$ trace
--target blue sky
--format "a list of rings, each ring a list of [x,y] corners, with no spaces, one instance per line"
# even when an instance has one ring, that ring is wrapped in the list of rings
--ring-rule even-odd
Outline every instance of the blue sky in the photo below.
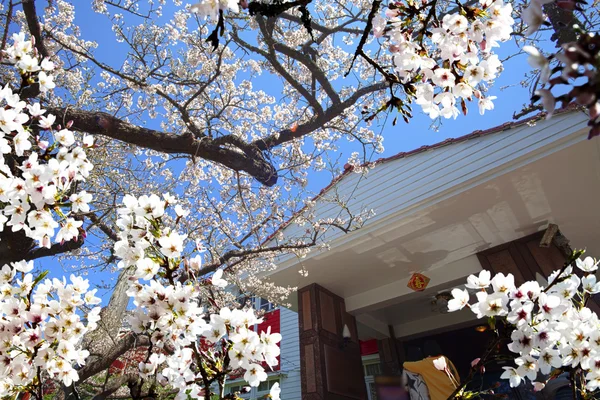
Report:
[[[519,81],[523,80],[525,72],[531,69],[527,63],[525,55],[519,55],[508,60],[504,65],[505,69],[488,94],[499,97],[495,100],[495,110],[486,112],[484,116],[479,115],[476,104],[469,104],[469,116],[460,116],[455,120],[443,120],[443,124],[437,132],[430,130],[431,120],[428,116],[422,113],[419,106],[414,105],[414,117],[409,124],[405,124],[400,117],[396,126],[392,126],[391,121],[395,118],[395,113],[390,114],[388,122],[382,131],[385,138],[385,151],[383,156],[387,156],[437,142],[442,141],[447,138],[461,136],[474,130],[490,128],[512,120],[513,113],[520,110],[529,99],[529,91],[519,85]],[[99,59],[109,63],[115,62],[114,66],[118,66],[128,46],[122,43],[117,43],[112,39],[114,35],[106,18],[100,16],[91,10],[91,5],[82,5],[77,7],[77,18],[80,22],[80,29],[84,38],[97,41],[99,45],[95,52]],[[512,55],[518,50],[514,42],[502,43],[501,48],[494,49],[501,59]],[[267,75],[261,75],[254,85],[260,90],[262,85],[272,84]],[[161,19],[166,21],[176,8],[169,2],[165,7],[164,15]],[[111,38],[109,46],[103,46],[107,37]],[[273,78],[277,80],[279,86],[279,78]]]
[[[396,126],[392,126],[392,121],[396,115],[395,111],[391,113],[381,131],[385,139],[384,143],[385,153],[374,157],[385,157],[442,141],[449,138],[462,136],[476,130],[482,130],[499,125],[512,120],[513,113],[518,111],[529,101],[529,92],[519,84],[526,72],[530,70],[524,54],[510,59],[504,65],[505,69],[487,95],[497,96],[494,110],[486,112],[484,116],[479,115],[476,103],[469,104],[469,116],[460,116],[455,120],[443,120],[438,132],[429,128],[433,122],[428,116],[422,113],[416,104],[413,108],[414,117],[408,125],[399,118]],[[95,53],[99,59],[118,68],[128,45],[116,43],[108,20],[91,11],[91,6],[83,3],[76,8],[77,17],[83,38],[97,41],[99,46]],[[331,176],[327,174],[309,175],[309,189],[316,193],[330,182]],[[63,273],[55,260],[45,259],[37,263],[38,267],[51,270],[53,276]],[[496,51],[502,59],[515,53],[518,47],[512,42],[508,42]],[[262,85],[272,85],[271,79],[276,79],[279,86],[279,78],[263,76],[255,82],[255,87],[260,89]],[[341,146],[342,159],[347,158],[356,148],[351,145],[345,144]],[[109,277],[108,273],[97,273],[90,279],[97,282]],[[173,7],[171,3],[165,10],[165,18],[172,14]],[[155,128],[158,121],[149,121]],[[107,45],[106,37],[110,38]]]

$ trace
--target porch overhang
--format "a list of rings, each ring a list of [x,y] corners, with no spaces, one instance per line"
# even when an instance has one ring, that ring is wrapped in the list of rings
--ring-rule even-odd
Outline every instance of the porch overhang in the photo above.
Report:
[[[448,323],[444,318],[459,322],[472,317],[467,313],[447,316],[432,308],[431,299],[438,292],[459,285],[465,277],[482,269],[475,253],[541,231],[554,222],[575,248],[587,248],[590,255],[600,256],[600,215],[597,204],[600,197],[600,140],[587,140],[587,116],[580,111],[568,111],[547,120],[542,120],[496,133],[471,137],[467,140],[383,162],[359,180],[359,174],[348,174],[335,183],[337,193],[345,195],[348,206],[354,213],[369,207],[377,214],[360,229],[348,234],[330,230],[324,235],[330,249],[312,251],[303,259],[288,257],[279,260],[278,267],[269,277],[274,283],[302,287],[315,282],[345,299],[346,310],[356,316],[360,329],[372,336],[387,336],[391,325],[398,337],[407,336]],[[407,287],[408,279],[417,270],[432,279],[426,292],[415,293]],[[335,217],[338,210],[325,201],[326,193],[314,203],[317,218]],[[284,229],[283,235],[295,235],[305,228],[291,223]]]

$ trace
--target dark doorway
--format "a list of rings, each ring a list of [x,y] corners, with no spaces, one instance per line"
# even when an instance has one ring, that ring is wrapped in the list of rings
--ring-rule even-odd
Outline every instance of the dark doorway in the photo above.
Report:
[[[444,355],[452,361],[463,379],[467,376],[470,370],[471,362],[482,355],[493,337],[493,333],[487,329],[487,325],[477,325],[455,330],[417,338],[403,342],[405,353],[407,357],[414,357],[423,358],[430,355],[439,355],[437,354],[426,354],[430,348],[438,348],[440,355]],[[406,361],[417,361],[411,359]]]
[[[484,354],[494,337],[494,333],[490,331],[485,323],[424,336],[403,341],[404,350],[406,355],[406,361],[416,361],[428,356],[443,355],[450,359],[457,369],[462,381],[469,375],[472,361]],[[484,375],[477,374],[468,388],[477,391],[494,387],[494,393],[499,394],[505,394],[512,399],[524,400],[535,399],[536,397],[530,385],[526,386],[523,385],[516,390],[511,389],[507,380],[500,379],[500,375],[505,371],[501,368],[511,364],[506,361],[500,361],[487,366]],[[505,342],[495,351],[499,353],[510,354]]]

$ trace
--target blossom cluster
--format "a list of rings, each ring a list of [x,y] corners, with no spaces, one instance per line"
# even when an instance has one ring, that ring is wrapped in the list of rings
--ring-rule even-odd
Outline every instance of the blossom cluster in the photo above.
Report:
[[[412,5],[399,2],[391,2],[385,14],[386,18],[378,16],[373,21],[375,37],[386,35],[389,39],[389,49],[392,54],[397,75],[405,82],[415,82],[415,100],[430,117],[456,118],[461,112],[457,106],[459,102],[463,113],[466,113],[466,101],[477,98],[480,113],[493,109],[495,96],[484,96],[487,86],[494,81],[503,68],[497,55],[492,52],[492,48],[510,39],[513,25],[512,5],[501,0],[480,0],[478,8],[459,4],[458,11],[444,15],[441,21],[433,21],[425,8],[417,12]],[[418,21],[413,27],[408,21],[414,20]]]
[[[0,89],[0,233],[7,227],[14,232],[22,230],[26,236],[37,241],[38,245],[49,248],[53,239],[58,243],[75,239],[81,234],[82,222],[72,217],[71,213],[88,212],[92,196],[84,190],[76,191],[76,182],[86,180],[93,166],[87,159],[84,149],[77,144],[74,133],[66,128],[53,129],[57,117],[48,113],[37,103],[27,104],[7,85]],[[14,63],[23,78],[39,86],[42,93],[55,87],[50,72],[54,67],[52,62],[47,59],[40,60],[35,54],[32,43],[21,33],[13,35],[13,45],[6,50],[8,61]],[[83,140],[85,146],[92,146],[91,136]]]
[[[466,289],[456,289],[452,291],[453,298],[448,303],[449,311],[456,311],[468,306],[479,318],[487,317],[502,318],[512,330],[508,349],[518,355],[515,359],[516,367],[504,367],[502,378],[509,379],[512,387],[519,386],[527,377],[539,390],[544,386],[545,382],[535,382],[540,375],[546,377],[554,370],[562,368],[579,368],[585,372],[586,386],[587,390],[593,391],[600,387],[600,321],[597,315],[585,306],[586,300],[592,295],[600,292],[600,285],[595,276],[599,263],[588,256],[584,260],[576,259],[575,263],[577,268],[582,271],[584,276],[580,277],[575,274],[571,265],[552,273],[547,280],[548,284],[545,288],[536,281],[528,281],[516,288],[513,274],[506,275],[499,273],[492,278],[489,271],[483,270],[478,276],[472,275],[467,278]],[[470,296],[468,289],[476,290],[477,303],[469,304]]]
[[[100,307],[92,307],[100,303],[100,299],[95,296],[96,289],[90,291],[88,281],[74,276],[70,276],[70,281],[55,279],[45,279],[41,276],[35,277],[30,273],[33,269],[33,262],[17,262],[1,267],[0,275],[0,397],[14,397],[35,385],[42,385],[46,379],[57,379],[67,386],[78,380],[78,375],[75,365],[83,366],[90,352],[81,348],[81,339],[87,332],[96,328],[99,317]]]
[[[196,3],[190,7],[190,11],[199,15],[204,18],[208,17],[213,21],[217,21],[219,16],[219,12],[225,11],[229,11],[237,13],[239,12],[239,0],[203,0],[197,3]]]
[[[177,220],[187,213],[176,204],[177,198],[166,194],[162,199],[156,195],[136,197],[128,195],[123,200],[124,207],[118,210],[119,216],[118,223],[120,240],[115,243],[115,254],[122,259],[119,263],[120,268],[135,268],[128,294],[133,299],[136,309],[129,319],[133,332],[149,336],[154,353],[149,353],[146,361],[139,364],[140,375],[147,378],[155,374],[161,382],[179,390],[178,398],[197,397],[204,388],[201,368],[216,368],[218,357],[228,356],[232,370],[243,369],[244,379],[252,386],[257,386],[268,377],[261,363],[271,366],[278,364],[280,333],[260,332],[253,331],[255,325],[261,322],[252,309],[241,309],[220,308],[217,313],[209,313],[201,304],[203,297],[202,287],[196,279],[181,279],[181,263],[186,265],[191,278],[200,271],[202,263],[200,254],[183,262],[183,253],[187,236],[165,227],[163,222],[170,207],[174,209]],[[217,270],[206,284],[216,289],[228,286],[221,270]],[[196,252],[202,246],[196,244]]]
[[[173,195],[132,197],[126,194],[116,224],[119,230],[113,253],[120,259],[118,267],[135,269],[129,292],[136,307],[129,320],[133,332],[147,336],[150,340],[147,357],[138,366],[141,379],[157,378],[163,383],[179,389],[179,399],[204,394],[208,388],[202,374],[208,370],[214,384],[214,376],[224,377],[234,370],[242,370],[249,385],[256,386],[266,379],[265,365],[273,366],[278,363],[280,334],[254,331],[255,325],[261,322],[252,309],[233,310],[218,306],[209,294],[229,286],[221,270],[214,271],[210,280],[202,279],[202,256],[185,257],[187,235],[166,226],[173,222],[175,226],[190,213],[180,206]],[[81,218],[73,214],[90,212],[91,194],[77,190],[77,183],[88,177],[92,167],[68,122],[64,128],[40,104],[23,101],[7,85],[0,92],[0,231],[6,228],[16,232],[21,230],[41,246],[50,247],[53,239],[57,242],[72,240],[83,235]],[[30,263],[20,262],[4,266],[0,271],[0,357],[3,361],[0,396],[13,395],[16,391],[37,393],[47,379],[59,379],[67,387],[79,379],[75,366],[83,366],[89,353],[80,347],[85,334],[96,327],[100,308],[89,309],[99,302],[87,282],[72,275],[70,284],[66,280],[35,278],[29,273],[34,266]],[[42,94],[55,87],[50,72],[54,67],[48,59],[40,60],[33,45],[22,33],[13,36],[13,45],[6,52],[6,59],[15,65],[26,85],[38,85]],[[83,136],[81,141],[86,148],[93,145],[90,136]],[[200,253],[205,250],[197,243],[194,251]]]

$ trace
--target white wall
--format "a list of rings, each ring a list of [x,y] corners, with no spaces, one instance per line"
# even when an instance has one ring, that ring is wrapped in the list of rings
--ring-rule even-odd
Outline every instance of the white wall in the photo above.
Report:
[[[288,375],[282,378],[280,385],[282,391],[280,398],[287,400],[301,400],[301,383],[300,372],[301,364],[299,350],[299,336],[298,313],[286,308],[280,307],[280,332],[282,336],[281,349],[281,372]]]

